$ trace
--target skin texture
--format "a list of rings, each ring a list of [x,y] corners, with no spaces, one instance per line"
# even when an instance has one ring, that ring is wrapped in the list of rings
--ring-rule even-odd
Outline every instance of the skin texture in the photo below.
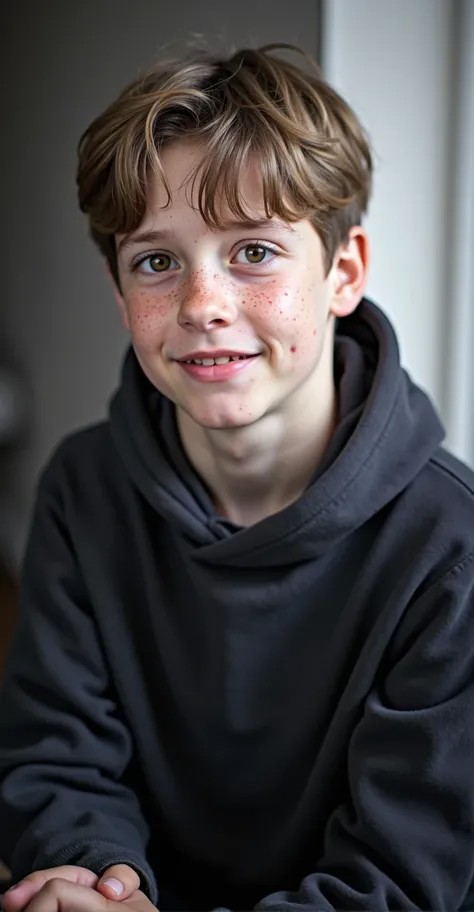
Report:
[[[107,912],[117,905],[117,900],[109,900],[100,894],[86,887],[58,878],[53,878],[39,891],[26,907],[26,912]],[[132,912],[156,912],[156,908],[150,902],[142,892],[136,890],[128,899],[120,903],[121,907]]]
[[[208,486],[221,513],[247,526],[293,502],[304,490],[327,445],[337,420],[337,401],[333,378],[334,319],[352,313],[362,297],[367,275],[368,257],[367,236],[361,227],[352,228],[347,242],[337,251],[329,272],[325,268],[322,242],[309,220],[284,225],[276,218],[265,220],[258,169],[250,166],[242,176],[243,202],[253,218],[267,221],[257,228],[240,223],[223,207],[223,227],[218,230],[207,227],[197,208],[197,187],[193,196],[190,179],[205,150],[188,142],[178,142],[164,150],[163,165],[171,190],[171,203],[156,176],[150,180],[148,210],[139,229],[130,236],[116,238],[121,291],[115,290],[119,308],[142,368],[153,384],[176,404],[179,431],[189,459]],[[249,366],[227,382],[203,384],[188,376],[176,360],[192,352],[222,350],[259,355]]]
[[[107,912],[114,903],[120,902],[122,908],[137,912],[151,912],[156,909],[139,889],[139,877],[133,869],[126,865],[117,865],[108,869],[100,879],[89,870],[79,866],[65,866],[34,872],[5,894],[3,905],[4,912],[74,912]],[[120,895],[116,892],[121,884],[122,888]],[[104,882],[111,881],[115,889]]]

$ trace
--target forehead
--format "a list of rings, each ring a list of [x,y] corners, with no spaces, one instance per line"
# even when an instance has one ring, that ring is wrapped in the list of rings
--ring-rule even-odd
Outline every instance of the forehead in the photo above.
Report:
[[[149,213],[155,215],[166,206],[167,211],[190,213],[199,211],[200,168],[206,160],[207,150],[205,144],[191,141],[181,140],[166,146],[160,156],[164,174],[170,190],[170,200],[163,182],[157,173],[150,174],[147,195]],[[243,167],[239,176],[239,196],[249,219],[262,220],[266,218],[261,174],[257,162],[253,161]],[[236,219],[223,198],[221,207],[217,207],[223,223]]]
[[[319,259],[322,254],[321,240],[313,224],[307,219],[288,222],[275,215],[269,218],[265,209],[262,176],[257,161],[251,161],[239,172],[238,195],[244,214],[238,215],[232,211],[224,200],[216,208],[217,225],[213,228],[205,222],[199,208],[199,168],[206,160],[206,145],[188,140],[179,140],[166,146],[161,152],[160,160],[170,193],[169,198],[161,176],[155,173],[150,174],[147,192],[147,210],[138,228],[127,235],[117,234],[115,238],[118,254],[133,246],[162,242],[166,238],[186,238],[191,244],[210,238],[214,239],[230,232],[232,236],[244,229],[254,233],[264,231],[294,248],[302,242],[307,245],[311,255]]]
[[[269,219],[265,209],[262,178],[258,162],[250,162],[239,173],[238,194],[246,217],[237,216],[223,199],[217,210],[218,225],[214,228],[205,223],[199,208],[199,168],[206,159],[207,150],[204,144],[185,140],[171,143],[162,150],[160,160],[170,192],[169,198],[160,174],[150,174],[147,192],[147,210],[138,228],[127,235],[119,234],[115,237],[118,254],[133,246],[162,242],[164,238],[177,237],[196,243],[208,238],[214,239],[230,232],[233,236],[244,229],[254,233],[262,231],[271,234],[293,247],[304,241],[311,249],[312,255],[319,259],[322,250],[320,238],[311,222],[306,219],[289,222],[284,221],[276,215]]]

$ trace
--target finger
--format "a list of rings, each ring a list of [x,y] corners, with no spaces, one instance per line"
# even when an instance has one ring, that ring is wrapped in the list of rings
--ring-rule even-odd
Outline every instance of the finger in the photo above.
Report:
[[[154,906],[144,893],[138,890],[131,894],[126,904],[127,912],[159,912],[156,906]]]
[[[88,887],[69,882],[63,879],[50,879],[27,905],[25,912],[64,912],[65,909],[69,912],[110,912],[112,905],[107,899]]]
[[[58,866],[58,867],[34,872],[22,880],[7,892],[3,899],[3,909],[7,912],[21,912],[31,900],[48,881],[59,878],[91,888],[96,886],[98,877],[86,868],[75,866]]]
[[[108,899],[119,900],[124,900],[139,888],[140,884],[140,878],[134,869],[127,865],[121,864],[109,867],[102,875],[97,885],[97,890]]]

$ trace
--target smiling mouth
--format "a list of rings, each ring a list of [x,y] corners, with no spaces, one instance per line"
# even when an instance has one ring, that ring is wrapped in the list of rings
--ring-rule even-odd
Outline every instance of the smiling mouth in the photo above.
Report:
[[[210,367],[218,365],[224,365],[234,361],[239,361],[248,360],[252,358],[258,357],[258,355],[253,355],[220,356],[215,358],[197,358],[188,360],[184,360],[179,363],[194,364],[207,367]]]

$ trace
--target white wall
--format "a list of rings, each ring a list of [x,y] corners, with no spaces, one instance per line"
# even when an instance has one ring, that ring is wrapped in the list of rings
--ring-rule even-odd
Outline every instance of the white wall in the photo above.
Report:
[[[415,379],[430,393],[443,413],[445,404],[445,340],[449,271],[450,176],[452,152],[453,24],[456,3],[445,0],[327,0],[323,8],[323,46],[325,75],[354,107],[370,135],[376,154],[376,170],[374,194],[366,224],[371,238],[372,254],[371,273],[367,293],[386,310],[396,327],[404,361]]]
[[[474,3],[470,0],[457,0],[456,10],[455,37],[456,58],[455,75],[456,103],[455,108],[454,150],[451,187],[451,248],[449,286],[446,313],[447,331],[445,393],[445,408],[448,430],[448,446],[474,468],[474,361],[473,357],[474,345]]]

